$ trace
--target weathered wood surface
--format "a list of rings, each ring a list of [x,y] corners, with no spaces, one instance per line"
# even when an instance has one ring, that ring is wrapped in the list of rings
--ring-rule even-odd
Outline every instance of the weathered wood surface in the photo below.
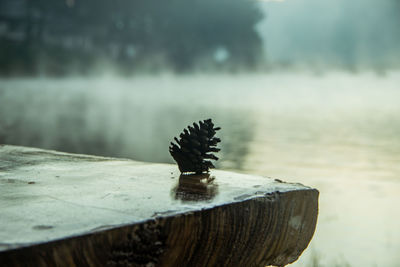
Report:
[[[0,266],[259,266],[272,265],[283,266],[296,260],[311,240],[315,229],[318,210],[318,191],[299,184],[288,184],[268,178],[215,170],[210,175],[181,177],[175,165],[142,163],[128,160],[79,155],[15,146],[0,146]]]

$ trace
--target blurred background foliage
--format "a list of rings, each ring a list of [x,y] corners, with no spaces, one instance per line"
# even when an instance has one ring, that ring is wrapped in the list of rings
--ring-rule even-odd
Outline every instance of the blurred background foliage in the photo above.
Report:
[[[140,0],[0,0],[0,76],[23,76],[47,75],[54,76],[95,74],[111,70],[119,74],[173,72],[177,73],[222,71],[229,72],[302,68],[322,71],[328,68],[346,69],[353,72],[365,68],[373,69],[378,72],[400,67],[400,0],[361,0],[345,1],[291,0],[287,1],[267,0],[173,0],[166,1]]]
[[[255,68],[262,57],[262,41],[254,26],[263,18],[263,13],[256,7],[255,2],[236,0],[198,0],[188,1],[182,0],[162,1],[150,0],[142,1],[120,0],[111,1],[107,0],[69,0],[65,1],[43,0],[0,0],[0,74],[36,74],[41,73],[60,75],[72,72],[87,74],[88,70],[103,62],[111,64],[124,74],[130,74],[135,71],[159,71],[167,66],[174,71],[181,72],[197,69],[205,70],[224,69],[242,69]]]

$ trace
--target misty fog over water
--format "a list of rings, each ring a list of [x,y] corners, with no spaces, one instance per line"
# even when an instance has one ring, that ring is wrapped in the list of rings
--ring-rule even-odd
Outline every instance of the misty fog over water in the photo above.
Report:
[[[374,143],[373,149],[384,147],[388,151],[397,152],[399,148],[397,142],[400,91],[398,87],[399,75],[397,71],[385,77],[378,76],[372,73],[353,75],[346,73],[333,73],[321,76],[310,74],[296,74],[244,75],[146,76],[128,79],[107,77],[99,78],[39,79],[26,79],[4,80],[0,82],[0,142],[56,149],[71,152],[123,157],[155,162],[173,162],[166,148],[169,140],[192,121],[210,117],[221,122],[228,152],[237,153],[228,157],[237,157],[249,150],[233,152],[230,147],[246,147],[249,142],[257,138],[256,133],[261,124],[265,130],[264,137],[272,133],[283,142],[317,142],[343,142],[353,136],[356,142]],[[344,140],[330,140],[339,137],[339,133]]]

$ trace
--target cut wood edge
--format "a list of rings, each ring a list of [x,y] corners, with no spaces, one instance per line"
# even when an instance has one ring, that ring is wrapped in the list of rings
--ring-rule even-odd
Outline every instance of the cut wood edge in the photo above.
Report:
[[[284,266],[297,260],[311,240],[316,227],[318,212],[318,198],[319,192],[315,189],[301,189],[292,191],[267,193],[263,196],[258,195],[247,199],[202,210],[186,212],[172,215],[160,215],[152,219],[141,222],[111,228],[40,244],[28,244],[24,247],[0,252],[0,262],[6,266],[79,266],[83,265],[92,266],[264,266],[268,265],[279,266]]]

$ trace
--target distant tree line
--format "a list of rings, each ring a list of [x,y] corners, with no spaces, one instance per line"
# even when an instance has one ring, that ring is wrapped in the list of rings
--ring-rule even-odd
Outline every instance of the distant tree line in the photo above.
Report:
[[[242,69],[255,68],[260,63],[262,51],[262,42],[254,26],[264,17],[254,1],[242,0],[171,0],[167,1],[145,0],[0,0],[0,73],[4,75],[19,72],[23,74],[34,74],[42,71],[53,74],[63,74],[71,70],[83,73],[100,62],[111,63],[128,73],[138,70],[156,70],[167,67],[179,72],[197,69]]]

